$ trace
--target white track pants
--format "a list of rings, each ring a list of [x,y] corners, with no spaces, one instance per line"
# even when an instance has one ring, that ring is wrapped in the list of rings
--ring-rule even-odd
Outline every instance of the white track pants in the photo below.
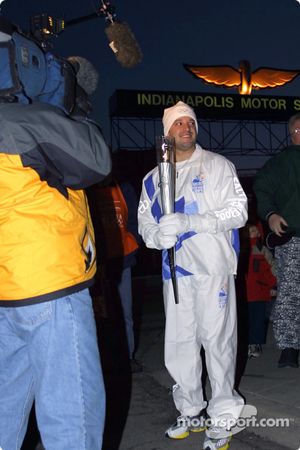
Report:
[[[236,311],[236,301],[234,279],[233,275],[219,276],[194,275],[178,278],[179,304],[175,305],[171,280],[164,282],[164,297],[166,317],[165,344],[165,364],[170,374],[176,383],[173,389],[173,396],[176,408],[184,415],[197,415],[206,405],[203,396],[203,392],[201,380],[202,366],[200,352],[202,345],[205,350],[207,369],[212,391],[212,395],[207,411],[212,419],[217,419],[225,413],[237,419],[245,401],[233,390],[235,373],[237,343],[236,330],[237,326]]]

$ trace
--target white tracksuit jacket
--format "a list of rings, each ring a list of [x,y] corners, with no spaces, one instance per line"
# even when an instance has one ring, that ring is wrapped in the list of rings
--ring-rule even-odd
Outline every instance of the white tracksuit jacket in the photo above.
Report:
[[[167,251],[163,251],[163,263],[164,297],[166,316],[165,347],[165,364],[176,383],[173,389],[173,395],[176,407],[183,415],[195,415],[206,406],[203,396],[201,381],[202,368],[200,354],[201,345],[205,348],[206,362],[212,390],[212,398],[209,403],[208,412],[214,419],[225,413],[238,418],[243,401],[233,389],[236,353],[236,313],[234,277],[237,267],[237,256],[235,246],[238,236],[237,229],[243,226],[247,219],[247,199],[238,179],[234,165],[221,155],[204,150],[198,144],[190,159],[176,164],[176,181],[175,212],[195,215],[196,227],[200,232],[191,230],[178,236],[176,247],[176,271],[178,282],[179,304],[175,306],[168,262]],[[154,235],[157,231],[162,211],[160,197],[158,168],[155,168],[144,177],[138,213],[139,231],[147,247],[155,248]]]

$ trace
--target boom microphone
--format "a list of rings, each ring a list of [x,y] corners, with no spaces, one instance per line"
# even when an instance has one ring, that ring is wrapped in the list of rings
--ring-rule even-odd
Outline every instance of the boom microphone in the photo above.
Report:
[[[109,45],[115,54],[118,61],[123,67],[129,68],[133,67],[141,61],[142,57],[142,53],[140,48],[132,32],[127,23],[114,21],[105,28],[105,32],[109,41]]]

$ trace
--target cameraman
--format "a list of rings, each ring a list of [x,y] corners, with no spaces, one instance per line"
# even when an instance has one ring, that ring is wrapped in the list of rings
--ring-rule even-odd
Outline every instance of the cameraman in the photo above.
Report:
[[[34,401],[38,426],[44,447],[48,450],[101,450],[105,413],[105,393],[97,342],[96,329],[89,289],[96,271],[96,257],[93,230],[84,188],[102,180],[110,171],[111,166],[109,150],[98,127],[84,118],[72,119],[57,107],[38,102],[25,105],[17,102],[11,103],[12,97],[3,95],[0,104],[0,155],[1,163],[0,192],[0,232],[1,238],[0,271],[1,280],[0,300],[0,446],[4,449],[20,449],[25,435],[30,411]]]

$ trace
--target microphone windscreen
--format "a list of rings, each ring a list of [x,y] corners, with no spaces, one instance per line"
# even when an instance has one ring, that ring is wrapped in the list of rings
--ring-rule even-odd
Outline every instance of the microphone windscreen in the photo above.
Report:
[[[132,32],[127,23],[123,22],[119,22],[115,21],[109,25],[105,28],[105,32],[109,41],[109,45],[115,54],[118,61],[123,67],[129,68],[133,67],[141,61],[142,57],[142,53],[140,48]]]
[[[97,87],[98,83],[98,79],[99,77],[98,72],[95,68],[92,63],[85,58],[77,56],[71,56],[67,58],[73,67],[75,71],[78,84],[82,87],[89,96],[94,93]]]

